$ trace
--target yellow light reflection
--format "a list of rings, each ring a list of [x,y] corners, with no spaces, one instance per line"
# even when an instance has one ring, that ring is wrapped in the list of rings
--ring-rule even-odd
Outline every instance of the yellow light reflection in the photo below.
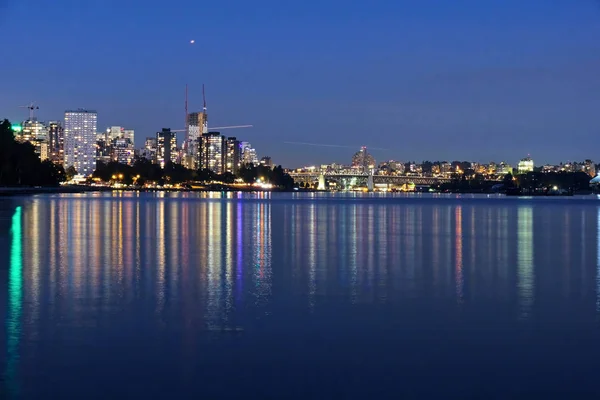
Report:
[[[464,299],[464,287],[463,264],[463,243],[462,220],[462,208],[460,205],[455,208],[455,279],[456,295],[458,303],[462,303]]]

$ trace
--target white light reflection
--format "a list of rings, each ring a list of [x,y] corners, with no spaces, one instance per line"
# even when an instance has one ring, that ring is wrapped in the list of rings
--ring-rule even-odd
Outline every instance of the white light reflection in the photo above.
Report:
[[[157,269],[156,289],[155,291],[157,299],[156,300],[156,312],[159,316],[162,312],[165,304],[165,266],[166,262],[165,245],[166,247],[165,238],[165,200],[158,198],[157,201],[157,209],[155,218],[159,222],[156,231],[156,247]],[[160,194],[164,196],[161,192]]]
[[[520,311],[520,317],[526,319],[530,317],[531,310],[534,300],[534,290],[535,290],[533,237],[533,212],[531,207],[519,207],[518,212],[517,244],[518,280],[517,286],[518,290]]]
[[[207,204],[208,210],[208,222],[207,226],[208,248],[207,268],[208,268],[207,278],[208,288],[207,315],[207,328],[210,330],[220,330],[220,309],[222,293],[221,279],[222,267],[221,255],[223,251],[221,243],[221,202],[211,202]]]
[[[358,221],[357,216],[357,207],[354,203],[350,211],[351,217],[349,222],[351,229],[350,233],[346,240],[350,243],[349,266],[350,271],[351,293],[351,303],[356,304],[358,297],[358,275],[357,260],[358,252],[357,243],[358,239],[357,234],[357,225]]]
[[[316,253],[317,231],[316,208],[314,203],[309,205],[309,219],[308,223],[309,231],[309,246],[308,253],[309,275],[309,280],[308,284],[309,288],[309,307],[311,311],[313,310],[315,305],[316,283]]]
[[[256,225],[258,228],[255,238],[254,258],[255,272],[254,276],[256,288],[255,294],[256,298],[255,303],[261,306],[266,306],[270,300],[271,294],[272,277],[271,254],[271,217],[270,202],[257,204],[256,221]],[[269,195],[263,195],[264,199]]]

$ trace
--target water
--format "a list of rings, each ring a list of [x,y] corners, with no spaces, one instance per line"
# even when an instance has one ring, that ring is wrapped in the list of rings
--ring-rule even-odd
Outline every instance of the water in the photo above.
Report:
[[[600,368],[600,200],[595,197],[559,199],[524,199],[468,196],[417,196],[253,194],[105,194],[55,195],[0,199],[0,385],[6,398],[195,398],[471,398],[505,398],[525,394],[561,395],[570,398],[592,398],[600,394],[597,374]]]

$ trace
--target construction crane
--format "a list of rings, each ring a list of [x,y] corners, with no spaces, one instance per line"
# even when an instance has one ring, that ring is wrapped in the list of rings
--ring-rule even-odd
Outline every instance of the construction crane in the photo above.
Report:
[[[226,129],[227,129],[250,128],[254,126],[252,125],[239,125],[235,126],[230,126],[214,127],[206,128],[206,132],[211,131]],[[171,132],[185,132],[188,130],[186,129],[180,129],[176,130],[171,130]]]
[[[30,102],[30,104],[29,105],[19,106],[19,108],[25,108],[29,109],[29,120],[33,120],[34,118],[34,112],[35,110],[39,110],[39,106],[35,106],[35,102]]]
[[[205,87],[203,83],[202,87],[203,103],[203,112],[205,116],[203,120],[202,133],[206,134],[210,131],[220,130],[225,129],[229,129],[250,128],[254,125],[237,125],[233,126],[209,127],[208,126],[206,114],[207,112],[207,108],[205,92]],[[186,129],[171,130],[171,132],[186,132],[186,141],[189,140],[188,111],[188,86],[186,83],[185,96],[185,117],[186,115],[185,123]]]

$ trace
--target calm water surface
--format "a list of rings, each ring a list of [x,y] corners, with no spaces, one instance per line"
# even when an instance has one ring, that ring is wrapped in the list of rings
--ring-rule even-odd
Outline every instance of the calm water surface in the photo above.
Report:
[[[237,194],[111,194],[54,195],[0,200],[0,398],[212,398],[505,398],[521,394],[559,394],[565,398],[596,398],[600,393],[600,202],[596,197],[556,199],[349,195]]]

